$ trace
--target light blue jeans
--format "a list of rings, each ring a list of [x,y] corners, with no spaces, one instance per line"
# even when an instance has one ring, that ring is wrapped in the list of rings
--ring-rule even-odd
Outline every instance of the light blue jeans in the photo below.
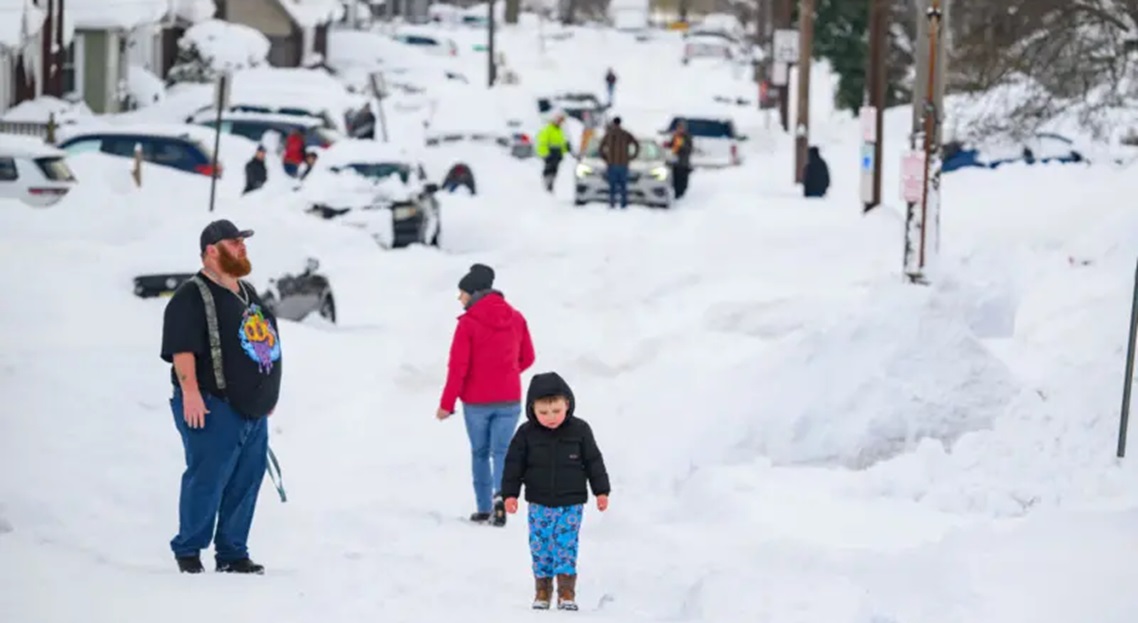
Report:
[[[492,511],[492,496],[500,490],[506,454],[521,413],[520,403],[501,405],[463,405],[464,419],[471,446],[473,484],[477,506],[477,512],[488,513]]]

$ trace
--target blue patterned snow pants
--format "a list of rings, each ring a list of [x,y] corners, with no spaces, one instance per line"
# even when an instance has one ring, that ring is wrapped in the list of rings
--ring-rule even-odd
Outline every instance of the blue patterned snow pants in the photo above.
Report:
[[[578,551],[578,537],[583,515],[583,504],[563,507],[550,507],[529,503],[528,511],[529,541],[535,578],[549,578],[559,574],[575,575]]]

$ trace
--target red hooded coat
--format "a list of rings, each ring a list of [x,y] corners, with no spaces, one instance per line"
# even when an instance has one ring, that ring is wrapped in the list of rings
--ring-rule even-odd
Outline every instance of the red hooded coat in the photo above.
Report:
[[[522,314],[507,303],[501,293],[491,291],[471,304],[459,318],[450,350],[447,379],[440,402],[440,409],[454,413],[456,400],[461,399],[464,404],[483,404],[520,402],[522,397],[521,373],[530,367],[535,359],[534,349],[526,321]]]

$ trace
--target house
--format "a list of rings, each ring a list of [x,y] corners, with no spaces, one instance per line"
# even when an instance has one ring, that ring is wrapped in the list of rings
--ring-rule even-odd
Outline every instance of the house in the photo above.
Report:
[[[277,67],[311,67],[321,63],[327,54],[327,33],[329,24],[343,18],[344,8],[340,0],[217,0],[217,18],[245,25],[262,32],[269,40],[271,45],[268,58],[270,65]]]
[[[43,64],[39,62],[45,50],[45,38],[50,42],[51,34],[43,32],[47,21],[47,14],[33,2],[22,0],[0,0],[0,35],[0,114],[22,101],[35,98],[43,92]]]

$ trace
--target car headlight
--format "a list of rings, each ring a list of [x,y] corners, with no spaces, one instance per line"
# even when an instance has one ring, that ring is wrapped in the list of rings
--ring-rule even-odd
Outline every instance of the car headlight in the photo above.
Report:
[[[663,181],[667,179],[669,173],[668,168],[664,166],[660,166],[655,168],[650,171],[650,175],[654,178],[660,181]]]
[[[579,163],[576,168],[576,177],[585,177],[592,174],[594,170],[591,166],[583,163]]]

